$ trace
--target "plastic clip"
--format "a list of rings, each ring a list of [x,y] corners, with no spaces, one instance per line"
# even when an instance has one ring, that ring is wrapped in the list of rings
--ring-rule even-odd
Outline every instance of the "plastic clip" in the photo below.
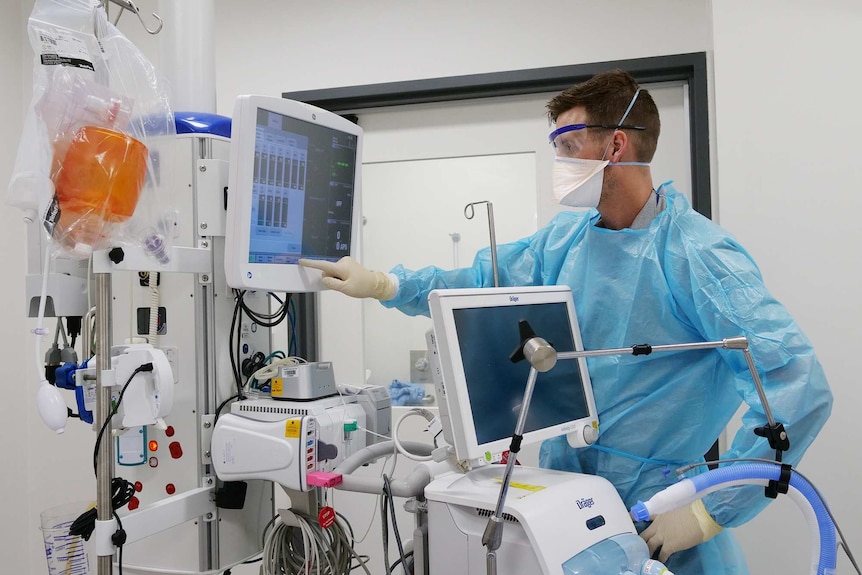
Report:
[[[768,484],[765,488],[765,494],[767,498],[775,499],[779,493],[784,494],[788,493],[792,472],[792,466],[788,464],[781,464],[781,473],[778,480],[770,480]]]
[[[782,462],[782,452],[789,450],[790,446],[789,438],[782,423],[776,423],[772,425],[768,424],[754,429],[754,433],[758,436],[767,438],[770,447],[776,450],[776,462]]]

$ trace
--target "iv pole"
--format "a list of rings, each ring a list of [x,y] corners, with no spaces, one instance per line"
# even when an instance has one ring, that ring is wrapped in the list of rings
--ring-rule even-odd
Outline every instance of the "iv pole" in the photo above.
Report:
[[[482,543],[486,548],[486,566],[488,575],[497,575],[496,551],[501,546],[503,526],[503,510],[516,458],[520,448],[526,417],[538,372],[548,371],[555,365],[557,360],[564,360],[611,355],[647,355],[653,352],[663,352],[719,348],[741,350],[745,357],[768,421],[767,432],[774,432],[780,442],[780,447],[776,449],[779,462],[781,449],[789,449],[789,441],[782,425],[775,422],[748,346],[748,339],[743,336],[727,338],[720,341],[662,345],[639,344],[626,348],[615,348],[566,352],[557,352],[546,340],[536,336],[525,320],[520,323],[522,341],[511,357],[513,363],[522,359],[527,359],[531,366],[524,395],[511,444],[504,474],[494,513],[489,519],[482,537]]]
[[[95,412],[95,421],[105,422],[111,410],[112,382],[104,380],[111,373],[111,326],[112,322],[111,313],[112,294],[111,275],[107,273],[96,273],[95,278],[96,302],[97,358],[97,400]],[[96,523],[97,537],[95,541],[99,541],[98,534],[100,524],[114,530],[112,494],[113,458],[112,423],[107,421],[104,434],[105,440],[101,442],[96,465],[97,493],[97,518]],[[111,575],[113,555],[98,555],[97,570],[98,575]]]

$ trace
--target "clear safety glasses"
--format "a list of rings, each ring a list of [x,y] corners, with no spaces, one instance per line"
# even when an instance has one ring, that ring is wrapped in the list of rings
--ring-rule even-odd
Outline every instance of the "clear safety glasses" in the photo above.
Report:
[[[572,158],[577,157],[581,150],[586,139],[586,129],[597,129],[614,130],[625,129],[643,131],[646,127],[622,124],[620,125],[596,124],[570,124],[558,128],[551,132],[549,136],[549,142],[554,146],[557,157],[568,157]]]
[[[645,127],[624,124],[639,95],[641,89],[637,88],[628,106],[619,121],[616,125],[600,124],[572,124],[559,127],[550,133],[549,140],[554,147],[558,157],[576,158],[582,149],[586,134],[585,130],[592,128],[611,130],[625,129],[643,131]]]

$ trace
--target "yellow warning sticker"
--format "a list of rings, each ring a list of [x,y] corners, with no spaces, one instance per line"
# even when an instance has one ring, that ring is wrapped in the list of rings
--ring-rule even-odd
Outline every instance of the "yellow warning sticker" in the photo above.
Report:
[[[282,378],[275,377],[271,381],[271,395],[278,397],[282,396],[283,390],[283,382]]]
[[[285,438],[299,438],[301,434],[301,419],[290,419],[286,421],[285,428]]]
[[[510,482],[510,487],[529,491],[536,492],[543,490],[547,487],[544,486],[527,484],[523,483],[514,482]],[[497,483],[502,483],[502,479],[498,478],[494,478],[493,481]]]

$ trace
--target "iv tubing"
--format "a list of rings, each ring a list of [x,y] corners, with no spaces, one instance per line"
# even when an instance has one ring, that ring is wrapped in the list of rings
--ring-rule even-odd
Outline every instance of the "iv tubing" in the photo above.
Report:
[[[727,487],[744,484],[764,484],[771,480],[779,480],[781,473],[781,466],[774,464],[743,464],[709,471],[689,479],[685,479],[658,493],[646,503],[640,502],[632,508],[632,514],[637,519],[649,518],[700,498],[714,491]],[[837,556],[837,541],[834,525],[823,502],[812,485],[798,474],[792,471],[790,481],[790,489],[799,492],[791,497],[800,507],[805,515],[812,533],[819,534],[819,541],[815,548],[818,560],[812,562],[812,573],[818,575],[832,575],[835,571]],[[810,512],[800,503],[803,496],[810,507]]]

